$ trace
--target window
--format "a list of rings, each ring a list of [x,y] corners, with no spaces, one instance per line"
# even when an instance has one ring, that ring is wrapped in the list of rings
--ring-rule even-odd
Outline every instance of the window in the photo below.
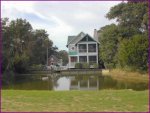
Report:
[[[79,44],[79,52],[87,52],[87,48],[86,44]]]
[[[70,49],[74,50],[76,48],[73,47]]]
[[[97,56],[89,56],[89,61],[90,65],[95,64],[93,63],[97,63]]]
[[[71,62],[77,62],[77,57],[71,57]]]
[[[96,52],[96,44],[89,44],[88,47],[88,52]]]
[[[87,62],[87,56],[79,56],[79,61],[80,63],[85,62]]]

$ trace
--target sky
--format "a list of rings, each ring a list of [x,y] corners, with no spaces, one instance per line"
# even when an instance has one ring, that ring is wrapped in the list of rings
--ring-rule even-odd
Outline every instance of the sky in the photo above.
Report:
[[[67,50],[66,43],[67,45],[67,40],[68,36],[75,35],[77,35],[82,31],[89,34],[89,35],[93,36],[94,29],[99,29],[104,26],[113,23],[115,23],[115,20],[109,20],[105,17],[106,15],[109,11],[111,7],[120,3],[122,1],[61,1],[63,2],[57,1],[1,1],[1,16],[2,18],[7,17],[11,20],[13,20],[19,18],[26,19],[32,25],[33,29],[45,29],[49,35],[49,37],[53,42],[59,49],[60,50]]]

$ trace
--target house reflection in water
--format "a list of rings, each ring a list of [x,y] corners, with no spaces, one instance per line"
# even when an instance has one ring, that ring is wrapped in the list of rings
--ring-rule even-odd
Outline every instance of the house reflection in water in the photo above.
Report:
[[[70,86],[70,90],[99,90],[99,85],[100,77],[98,76],[92,75],[94,76],[74,76],[70,77],[70,83],[71,81]]]

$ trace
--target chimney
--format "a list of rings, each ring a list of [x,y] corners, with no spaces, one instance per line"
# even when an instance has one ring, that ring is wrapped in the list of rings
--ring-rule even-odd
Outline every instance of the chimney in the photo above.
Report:
[[[98,34],[96,29],[94,29],[94,36],[93,36],[95,40],[99,41],[98,40]]]

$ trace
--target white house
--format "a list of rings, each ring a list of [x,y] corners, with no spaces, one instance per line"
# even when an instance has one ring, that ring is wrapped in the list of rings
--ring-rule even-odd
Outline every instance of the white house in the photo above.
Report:
[[[92,37],[88,34],[86,34],[82,32],[80,33],[76,36],[68,36],[68,39],[67,46],[69,50],[69,62],[68,67],[71,68],[75,68],[75,64],[78,63],[85,63],[85,62],[90,64],[90,66],[96,63],[97,65],[98,63],[98,49],[99,43],[98,38],[97,31],[95,28],[94,32],[94,36]]]

